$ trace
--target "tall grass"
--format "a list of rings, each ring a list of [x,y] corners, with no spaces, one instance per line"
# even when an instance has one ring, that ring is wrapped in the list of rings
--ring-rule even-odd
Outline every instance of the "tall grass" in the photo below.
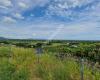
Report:
[[[39,56],[35,54],[35,50],[31,48],[26,48],[10,47],[11,48],[7,47],[0,47],[0,55],[3,55],[0,58],[0,80],[79,80],[81,79],[80,72],[80,67],[81,67],[78,61],[77,63],[73,58],[68,58],[63,60],[63,61],[59,59],[54,56],[53,57],[53,52],[52,54],[48,52],[48,53],[41,54],[40,56]],[[92,70],[86,66],[84,64],[84,80],[100,80],[100,72],[96,70],[94,74],[92,74]],[[7,56],[10,54],[10,57]]]

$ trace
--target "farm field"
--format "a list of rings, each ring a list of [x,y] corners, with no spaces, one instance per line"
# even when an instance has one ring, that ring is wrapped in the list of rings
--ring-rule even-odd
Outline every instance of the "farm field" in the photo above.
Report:
[[[0,41],[0,80],[100,80],[100,42],[82,41],[52,41],[48,43],[45,43],[45,41],[28,41],[22,40],[24,41],[18,40],[9,40],[5,41]]]

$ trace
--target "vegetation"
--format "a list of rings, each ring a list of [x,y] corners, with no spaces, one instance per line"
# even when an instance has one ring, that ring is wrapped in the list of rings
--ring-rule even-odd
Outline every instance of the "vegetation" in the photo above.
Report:
[[[9,40],[9,42],[8,40],[6,45],[6,43],[2,44],[3,42],[7,42],[5,41],[0,41],[1,42],[0,49],[0,80],[81,80],[82,76],[81,73],[82,63],[83,65],[83,76],[84,80],[100,80],[100,43],[98,42],[69,42],[63,41],[61,42],[57,41],[53,41],[48,44],[44,43],[44,41],[36,41],[38,42],[32,41],[25,42],[21,41],[13,41]],[[36,53],[36,48],[39,48],[40,44],[43,51],[43,53],[39,54]],[[84,59],[83,63],[82,61],[81,63],[81,59]],[[28,44],[25,44],[26,43]],[[32,47],[33,46],[35,47]]]

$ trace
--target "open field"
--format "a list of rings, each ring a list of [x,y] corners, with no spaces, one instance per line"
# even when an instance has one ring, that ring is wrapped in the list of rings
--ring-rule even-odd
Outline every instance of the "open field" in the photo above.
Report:
[[[52,41],[48,43],[45,43],[45,41],[27,41],[13,40],[9,40],[7,41],[0,41],[0,80],[100,80],[100,42],[82,42],[74,41],[76,42],[66,41]],[[39,49],[41,48],[42,50],[38,52],[36,51]]]

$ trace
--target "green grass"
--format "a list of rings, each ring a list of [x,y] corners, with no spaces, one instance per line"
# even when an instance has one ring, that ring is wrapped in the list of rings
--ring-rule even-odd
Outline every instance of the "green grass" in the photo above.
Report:
[[[11,55],[11,51],[10,47],[5,46],[1,46],[3,47],[0,47],[0,57],[10,57]]]
[[[77,62],[72,58],[67,58],[62,61],[62,60],[56,58],[53,54],[54,53],[45,53],[39,56],[35,54],[35,50],[31,48],[24,48],[12,47],[6,46],[4,47],[0,47],[0,55],[3,55],[1,56],[0,57],[0,80],[80,80],[81,76],[80,78],[80,66],[79,62]],[[84,80],[100,80],[100,72],[96,70],[94,74],[92,74],[92,69],[88,68],[85,64],[84,66]],[[9,56],[10,54],[10,58]],[[39,57],[39,61],[38,59]]]

